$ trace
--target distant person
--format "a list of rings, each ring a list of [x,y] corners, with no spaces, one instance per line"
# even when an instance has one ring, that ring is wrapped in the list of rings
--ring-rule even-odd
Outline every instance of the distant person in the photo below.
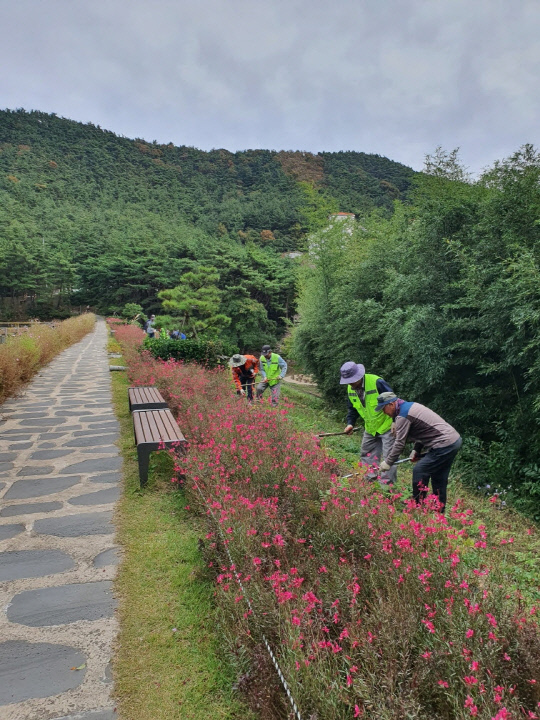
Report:
[[[237,394],[247,397],[250,402],[253,400],[253,389],[255,382],[255,378],[260,369],[259,361],[254,355],[246,355],[236,354],[231,357],[228,363],[231,368],[232,376],[237,390]]]
[[[379,463],[390,451],[394,442],[394,437],[391,432],[392,420],[381,411],[376,409],[377,403],[377,396],[384,392],[393,390],[388,383],[377,375],[366,373],[364,365],[349,361],[342,365],[340,371],[341,376],[340,384],[348,384],[348,400],[347,425],[344,430],[345,434],[351,434],[358,417],[362,418],[364,425],[364,431],[361,444],[361,463],[369,468],[367,478],[374,479],[380,474],[381,484],[391,485],[396,481],[397,470],[396,466],[385,472],[379,472]]]
[[[270,388],[272,405],[277,406],[279,400],[281,388],[281,381],[285,376],[287,372],[287,364],[279,354],[272,352],[270,345],[264,345],[261,350],[260,363],[260,372],[262,379],[256,389],[257,395],[257,399],[261,399],[267,388]]]
[[[380,465],[380,470],[388,471],[399,457],[408,439],[415,443],[410,458],[414,464],[412,486],[413,498],[417,504],[426,499],[430,478],[433,493],[438,499],[440,512],[444,513],[447,499],[447,487],[450,469],[463,441],[458,432],[437,414],[420,403],[403,401],[392,392],[383,392],[377,399],[376,411],[382,411],[390,420],[394,419],[395,443]],[[422,449],[428,449],[425,454],[421,455]]]
[[[153,326],[154,326],[155,320],[155,316],[153,313],[145,323],[144,326],[144,330],[149,338],[151,338],[151,339],[155,337],[155,330]]]

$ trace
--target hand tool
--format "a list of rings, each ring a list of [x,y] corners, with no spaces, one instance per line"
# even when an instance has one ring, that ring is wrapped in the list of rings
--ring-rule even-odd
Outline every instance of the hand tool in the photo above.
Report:
[[[340,432],[336,432],[334,433],[322,433],[317,435],[316,437],[326,437],[339,436],[348,434],[350,433]],[[351,434],[362,430],[363,432],[363,428],[359,427],[357,428],[353,428],[352,433],[349,434]]]

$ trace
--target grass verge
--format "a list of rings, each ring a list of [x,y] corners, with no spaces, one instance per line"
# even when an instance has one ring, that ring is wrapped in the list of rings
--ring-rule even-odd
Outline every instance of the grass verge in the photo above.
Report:
[[[120,447],[124,461],[125,488],[117,512],[118,541],[123,549],[123,559],[115,585],[118,598],[120,628],[114,662],[114,676],[119,715],[124,720],[195,720],[244,718],[248,720],[253,717],[232,691],[233,673],[219,653],[219,641],[214,631],[216,618],[213,600],[213,584],[204,577],[204,564],[198,548],[198,541],[205,531],[202,522],[187,512],[182,491],[172,489],[170,482],[172,468],[169,457],[164,453],[154,456],[151,467],[151,481],[143,493],[139,488],[138,469],[133,443],[132,424],[127,402],[127,379],[124,373],[116,372],[112,374],[113,403],[121,426]],[[110,350],[118,351],[118,345],[112,340]]]

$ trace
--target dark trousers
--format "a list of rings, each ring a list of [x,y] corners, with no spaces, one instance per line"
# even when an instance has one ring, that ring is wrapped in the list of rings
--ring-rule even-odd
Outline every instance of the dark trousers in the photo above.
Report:
[[[412,487],[414,500],[418,503],[427,497],[429,482],[431,478],[432,493],[437,496],[441,505],[440,511],[444,512],[446,506],[448,477],[453,462],[462,444],[462,440],[460,437],[456,442],[448,446],[429,450],[425,456],[413,466],[413,482]]]
[[[254,377],[252,375],[246,376],[241,375],[240,378],[241,385],[244,390],[249,401],[253,401],[253,389],[255,381]]]

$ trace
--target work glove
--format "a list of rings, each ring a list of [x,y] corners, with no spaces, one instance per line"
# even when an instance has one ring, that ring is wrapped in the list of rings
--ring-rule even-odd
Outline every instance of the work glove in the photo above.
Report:
[[[344,434],[350,435],[353,431],[353,425],[348,425],[344,430]]]
[[[413,450],[410,455],[409,458],[412,463],[414,463],[418,462],[419,459],[420,461],[420,454],[416,452],[418,451]]]
[[[380,470],[384,472],[390,470],[391,466],[387,462],[383,460],[380,464],[379,467]]]
[[[245,391],[246,390],[242,389],[238,391],[238,394],[242,396],[245,396]]]

